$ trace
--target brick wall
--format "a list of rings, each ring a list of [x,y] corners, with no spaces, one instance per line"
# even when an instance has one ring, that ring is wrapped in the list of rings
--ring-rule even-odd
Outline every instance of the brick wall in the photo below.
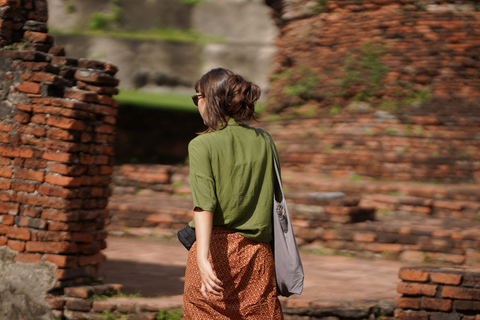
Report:
[[[0,100],[1,106],[0,139],[0,246],[6,245],[16,252],[15,262],[32,262],[47,261],[57,265],[57,288],[83,282],[96,275],[99,263],[106,258],[100,251],[105,247],[106,232],[104,228],[108,213],[106,206],[110,192],[108,188],[113,170],[113,147],[117,109],[117,103],[111,96],[117,93],[118,80],[114,78],[117,68],[109,63],[64,57],[63,47],[54,45],[54,38],[47,33],[47,9],[45,0],[25,1],[5,0],[0,2],[0,43],[3,47],[0,53]]]
[[[401,320],[413,319],[420,320],[454,319],[463,320],[476,320],[480,319],[480,275],[479,270],[460,268],[424,267],[404,267],[400,269],[399,274],[401,281],[398,285],[397,290],[403,296],[398,301],[398,308],[395,312],[396,319]]]
[[[397,114],[376,112],[369,112],[365,114],[353,113],[343,113],[339,115],[325,115],[315,118],[275,121],[265,121],[262,125],[275,139],[283,167],[289,167],[300,172],[318,173],[340,178],[369,178],[400,181],[434,182],[439,183],[459,182],[478,183],[480,179],[480,133],[478,129],[480,118],[471,114],[453,110],[450,114],[432,114],[425,110],[405,110]]]
[[[354,1],[332,0],[315,2],[304,0],[289,1],[269,1],[274,9],[274,15],[280,30],[269,98],[269,107],[273,112],[287,109],[290,114],[298,111],[294,106],[310,105],[309,111],[314,112],[324,107],[330,109],[335,103],[344,108],[354,99],[369,102],[375,107],[381,106],[383,101],[390,106],[411,105],[421,91],[427,91],[438,97],[456,97],[456,108],[467,103],[461,99],[478,99],[480,91],[479,71],[480,63],[479,49],[480,45],[480,14],[476,1],[458,1],[374,0]]]

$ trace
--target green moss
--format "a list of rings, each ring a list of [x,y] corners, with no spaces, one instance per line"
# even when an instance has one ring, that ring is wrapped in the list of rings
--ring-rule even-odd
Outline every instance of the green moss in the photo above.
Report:
[[[178,320],[182,319],[183,315],[183,313],[181,309],[175,309],[173,310],[164,311],[162,309],[157,315],[155,319],[158,320]]]
[[[69,14],[72,14],[76,12],[77,10],[76,6],[74,2],[74,1],[69,0],[71,1],[66,1],[64,4],[65,11]]]
[[[342,109],[342,107],[338,104],[334,104],[336,105],[333,105],[329,112],[329,114],[334,115],[336,115],[340,113]]]

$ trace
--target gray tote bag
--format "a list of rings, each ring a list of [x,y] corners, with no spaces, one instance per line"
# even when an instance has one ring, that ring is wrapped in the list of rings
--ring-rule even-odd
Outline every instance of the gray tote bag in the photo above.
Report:
[[[282,198],[281,202],[277,202],[275,198],[275,191],[274,189],[273,200],[274,204],[273,209],[273,231],[272,250],[274,255],[277,287],[278,294],[287,297],[293,294],[301,294],[303,290],[304,274],[303,267],[289,216],[285,198],[272,144],[267,134],[265,134],[271,146],[276,178],[282,194]]]

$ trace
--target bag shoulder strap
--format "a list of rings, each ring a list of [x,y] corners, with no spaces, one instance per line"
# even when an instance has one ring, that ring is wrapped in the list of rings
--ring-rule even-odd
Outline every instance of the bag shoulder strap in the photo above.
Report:
[[[277,160],[276,162],[275,154],[271,139],[270,138],[268,134],[264,130],[260,129],[269,142],[272,154],[273,162],[275,170],[277,180],[281,191],[282,197],[283,198],[285,198],[283,190],[282,183],[278,169]]]

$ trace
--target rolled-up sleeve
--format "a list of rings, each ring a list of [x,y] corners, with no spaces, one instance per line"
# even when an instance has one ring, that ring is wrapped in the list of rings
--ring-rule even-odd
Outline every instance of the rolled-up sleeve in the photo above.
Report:
[[[190,172],[189,174],[191,191],[193,202],[193,209],[200,208],[205,211],[214,212],[217,204],[217,199],[215,189],[215,185],[208,148],[201,143],[196,138],[190,142],[188,147]]]

